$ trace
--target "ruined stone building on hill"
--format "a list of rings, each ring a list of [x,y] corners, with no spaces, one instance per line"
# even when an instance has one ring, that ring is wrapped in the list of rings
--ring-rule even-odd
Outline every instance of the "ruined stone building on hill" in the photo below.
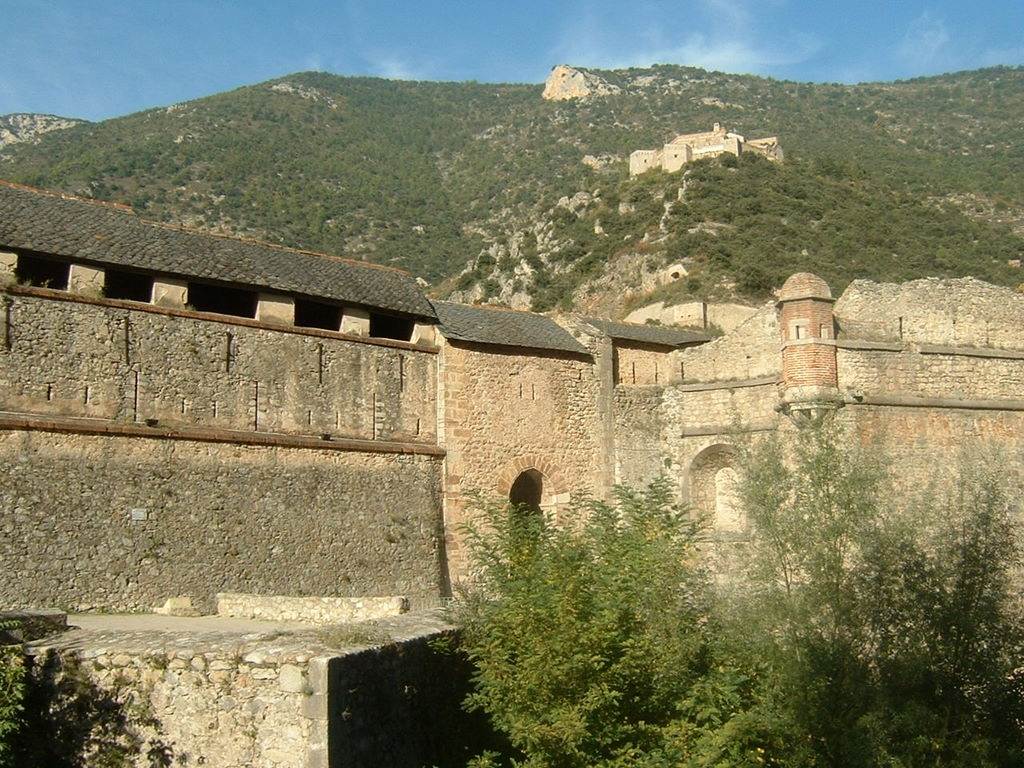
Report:
[[[472,518],[471,495],[481,492],[543,509],[553,521],[580,495],[605,496],[616,483],[641,484],[665,474],[680,497],[712,517],[718,538],[743,538],[748,526],[731,499],[739,444],[771,434],[789,435],[808,417],[830,411],[858,438],[887,452],[895,475],[910,483],[928,478],[970,443],[995,443],[1005,451],[1007,472],[1019,472],[1024,422],[1024,295],[974,280],[920,280],[898,285],[856,281],[837,297],[813,274],[793,275],[778,295],[737,327],[714,339],[701,329],[631,324],[573,315],[557,317],[428,300],[412,276],[392,269],[257,242],[199,234],[143,220],[124,208],[0,183],[0,489],[0,603],[7,607],[59,606],[73,610],[145,611],[178,597],[207,612],[218,594],[406,597],[415,606],[437,605],[467,571],[462,525]]]
[[[727,130],[719,123],[714,123],[711,131],[684,134],[680,134],[659,149],[640,149],[632,152],[629,161],[630,176],[635,176],[653,169],[660,169],[666,172],[675,172],[693,160],[716,157],[725,154],[739,155],[744,152],[752,152],[773,161],[782,161],[783,151],[776,137],[747,140],[742,135]]]

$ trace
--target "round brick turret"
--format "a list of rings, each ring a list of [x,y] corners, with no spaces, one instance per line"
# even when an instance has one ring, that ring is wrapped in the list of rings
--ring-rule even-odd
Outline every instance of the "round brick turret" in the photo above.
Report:
[[[797,273],[788,278],[779,294],[778,303],[782,336],[782,372],[783,408],[789,411],[807,411],[833,406],[839,402],[832,294],[828,284],[818,276],[810,273]]]

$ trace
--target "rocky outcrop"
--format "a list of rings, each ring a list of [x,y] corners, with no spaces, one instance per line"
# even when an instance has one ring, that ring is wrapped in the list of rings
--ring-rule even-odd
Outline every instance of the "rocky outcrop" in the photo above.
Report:
[[[620,92],[620,88],[591,72],[574,68],[566,65],[559,65],[553,68],[545,83],[545,87],[541,97],[547,100],[560,100],[583,99],[615,94]]]
[[[50,115],[25,113],[15,113],[0,116],[0,150],[16,143],[27,142],[37,143],[44,134],[54,131],[67,129],[86,121]]]

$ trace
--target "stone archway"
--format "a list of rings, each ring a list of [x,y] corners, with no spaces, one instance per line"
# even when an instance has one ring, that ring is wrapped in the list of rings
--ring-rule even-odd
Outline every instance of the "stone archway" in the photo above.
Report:
[[[706,517],[716,534],[736,535],[745,533],[749,526],[740,506],[738,495],[738,475],[736,467],[738,452],[735,446],[727,444],[714,444],[700,451],[691,462],[688,477],[689,501],[695,510]]]
[[[570,501],[570,493],[561,473],[548,458],[534,454],[526,454],[515,459],[499,478],[496,491],[513,503],[523,503],[527,506],[533,506],[543,513],[548,520],[556,521],[559,510],[568,505]]]
[[[538,470],[530,468],[521,472],[513,482],[508,494],[509,502],[514,506],[540,513],[544,489],[543,476]]]

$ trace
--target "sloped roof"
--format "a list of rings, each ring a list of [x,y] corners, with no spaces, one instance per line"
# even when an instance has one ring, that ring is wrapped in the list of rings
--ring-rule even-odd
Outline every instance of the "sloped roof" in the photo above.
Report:
[[[588,355],[589,351],[572,336],[567,330],[545,315],[528,312],[472,306],[449,302],[435,301],[434,305],[442,334],[448,339],[496,345],[551,350]]]
[[[254,241],[194,232],[141,219],[125,207],[91,201],[0,181],[0,247],[29,250],[53,255],[182,276],[254,286],[398,312],[419,317],[434,318],[433,309],[412,276],[400,270]]]
[[[615,340],[631,341],[649,344],[672,347],[678,347],[707,342],[712,338],[707,332],[658,325],[626,323],[596,318],[583,318],[583,321]]]

